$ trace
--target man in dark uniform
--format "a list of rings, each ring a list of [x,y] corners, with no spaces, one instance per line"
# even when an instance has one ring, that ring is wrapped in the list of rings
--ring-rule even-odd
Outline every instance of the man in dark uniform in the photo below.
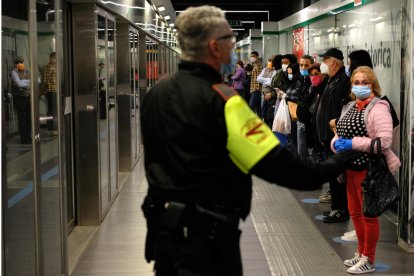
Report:
[[[321,184],[341,171],[346,160],[355,155],[351,152],[345,152],[331,160],[316,165],[303,163],[288,152],[280,143],[266,124],[253,113],[246,102],[232,89],[222,84],[221,74],[230,71],[237,60],[234,56],[234,36],[221,10],[210,5],[188,9],[179,15],[176,22],[178,38],[182,52],[178,71],[171,78],[159,81],[149,92],[144,99],[141,111],[141,121],[145,154],[145,167],[149,188],[143,207],[148,229],[145,254],[147,261],[155,260],[156,275],[230,275],[235,276],[242,275],[242,268],[239,243],[240,232],[238,228],[239,220],[247,217],[250,211],[252,188],[251,173],[268,181],[292,188],[307,190],[320,188]]]

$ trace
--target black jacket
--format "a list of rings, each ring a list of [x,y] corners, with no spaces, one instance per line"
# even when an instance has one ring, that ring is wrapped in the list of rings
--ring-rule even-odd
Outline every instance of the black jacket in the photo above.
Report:
[[[345,71],[345,67],[341,67],[336,74],[329,79],[324,91],[320,98],[316,118],[316,123],[319,140],[322,144],[327,145],[329,144],[334,135],[329,126],[329,121],[340,117],[341,110],[343,105],[347,104],[350,100],[350,78],[346,75]]]
[[[170,78],[159,81],[147,94],[143,100],[141,111],[141,124],[145,154],[145,167],[149,188],[149,193],[156,196],[159,201],[176,200],[192,203],[196,202],[206,205],[219,205],[240,209],[240,216],[244,218],[249,214],[252,191],[251,174],[245,174],[231,161],[227,147],[227,130],[224,114],[225,100],[211,86],[221,82],[221,75],[207,64],[188,62],[180,62],[178,71]],[[330,161],[317,165],[303,163],[281,146],[276,146],[249,171],[268,181],[292,188],[305,190],[319,188],[322,183],[339,172],[343,167],[342,157],[338,156],[338,162]]]

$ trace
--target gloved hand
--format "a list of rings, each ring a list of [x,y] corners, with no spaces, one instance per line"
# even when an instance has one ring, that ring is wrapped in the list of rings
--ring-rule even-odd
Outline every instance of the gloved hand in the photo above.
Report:
[[[343,151],[352,149],[352,139],[348,139],[340,138],[339,139],[335,141],[334,145],[334,149],[338,152],[342,152]]]

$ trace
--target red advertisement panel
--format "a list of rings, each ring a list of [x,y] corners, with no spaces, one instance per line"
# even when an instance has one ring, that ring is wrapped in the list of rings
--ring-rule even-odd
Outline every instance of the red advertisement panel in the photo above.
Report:
[[[298,60],[301,58],[304,53],[304,27],[293,30],[293,54],[295,54],[297,56]]]

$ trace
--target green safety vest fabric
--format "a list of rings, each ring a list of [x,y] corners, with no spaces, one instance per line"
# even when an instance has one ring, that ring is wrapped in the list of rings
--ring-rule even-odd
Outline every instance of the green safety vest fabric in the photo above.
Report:
[[[248,174],[252,167],[253,167],[275,147],[279,145],[280,141],[276,137],[269,127],[253,112],[241,96],[238,95],[230,97],[226,102],[225,107],[225,119],[228,133],[227,142],[227,148],[230,154],[230,158],[242,172]]]

